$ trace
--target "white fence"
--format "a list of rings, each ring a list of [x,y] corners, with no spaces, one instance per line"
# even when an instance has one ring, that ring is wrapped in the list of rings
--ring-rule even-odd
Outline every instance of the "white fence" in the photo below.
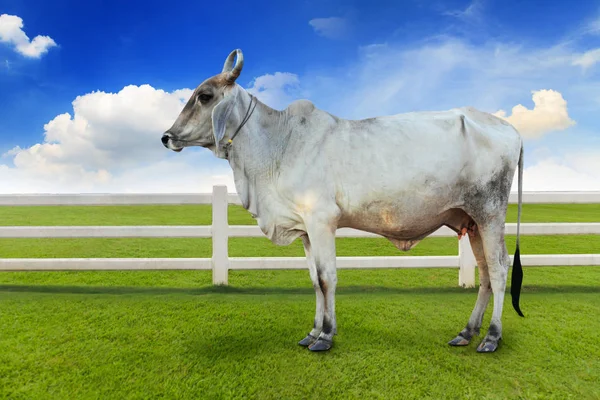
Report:
[[[196,269],[213,270],[213,284],[228,284],[228,270],[251,269],[307,269],[305,257],[232,258],[228,256],[228,237],[265,237],[257,226],[229,226],[227,216],[228,204],[240,204],[237,194],[228,194],[226,186],[214,186],[212,194],[148,194],[0,195],[0,206],[49,205],[123,205],[146,204],[212,204],[212,226],[32,226],[0,227],[0,238],[91,238],[130,237],[212,238],[212,258],[97,258],[93,259],[71,258],[36,258],[0,259],[0,270],[10,271],[59,270],[137,270]],[[475,287],[475,274],[476,264],[467,236],[458,241],[458,256],[337,257],[338,268],[421,268],[452,267],[459,269],[458,284],[464,287]],[[567,235],[600,234],[600,223],[521,223],[521,235]],[[600,254],[569,254],[533,255],[521,254],[521,261],[524,266],[600,266]],[[523,197],[524,203],[600,203],[600,192],[524,192]],[[337,237],[380,237],[373,234],[352,229],[342,228],[337,231]],[[440,237],[457,237],[456,233],[444,227],[430,235]],[[516,234],[516,223],[506,223],[506,234]],[[516,203],[516,194],[512,193],[510,203]]]

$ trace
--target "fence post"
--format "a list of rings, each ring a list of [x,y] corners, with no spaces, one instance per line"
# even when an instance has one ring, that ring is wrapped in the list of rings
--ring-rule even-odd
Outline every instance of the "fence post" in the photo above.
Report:
[[[459,286],[466,288],[470,288],[475,287],[475,270],[477,265],[475,257],[471,247],[468,235],[464,235],[459,241]]]
[[[214,285],[228,285],[228,279],[229,262],[228,255],[228,199],[227,186],[213,186],[212,201],[212,226],[211,230],[212,240],[212,279]]]

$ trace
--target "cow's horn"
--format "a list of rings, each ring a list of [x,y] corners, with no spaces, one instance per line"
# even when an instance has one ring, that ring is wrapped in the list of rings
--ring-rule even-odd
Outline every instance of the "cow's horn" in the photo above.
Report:
[[[233,82],[238,78],[240,74],[243,67],[244,61],[243,54],[240,48],[232,51],[228,57],[224,65],[223,72],[228,72],[227,79],[228,81]],[[237,60],[235,64],[232,68],[234,58],[237,53]]]

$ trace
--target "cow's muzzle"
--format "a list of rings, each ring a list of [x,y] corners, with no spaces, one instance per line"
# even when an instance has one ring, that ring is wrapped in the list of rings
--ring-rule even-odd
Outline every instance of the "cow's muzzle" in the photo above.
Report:
[[[173,141],[173,137],[172,133],[168,132],[165,132],[161,138],[161,141],[165,147],[169,149],[174,151],[179,152],[183,149],[173,146],[172,141]]]

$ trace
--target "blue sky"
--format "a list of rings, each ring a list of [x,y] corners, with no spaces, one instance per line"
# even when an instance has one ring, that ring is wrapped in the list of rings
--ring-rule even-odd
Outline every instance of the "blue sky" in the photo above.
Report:
[[[228,53],[235,48],[243,49],[246,61],[239,83],[279,110],[297,98],[308,98],[320,107],[349,119],[419,110],[434,110],[470,105],[492,113],[500,112],[524,132],[526,139],[526,190],[600,190],[600,128],[596,122],[600,104],[600,2],[472,0],[434,1],[417,0],[399,1],[239,1],[217,2],[195,1],[52,1],[0,0],[0,87],[0,192],[141,191],[204,191],[214,183],[226,183],[234,191],[228,166],[205,150],[195,149],[176,155],[164,151],[159,142],[160,133],[170,125],[192,90],[203,80],[219,72]],[[187,171],[181,181],[159,187],[153,178],[160,167]],[[28,43],[39,35],[48,37],[45,45],[33,46]],[[527,109],[518,117],[512,109],[520,104]]]

